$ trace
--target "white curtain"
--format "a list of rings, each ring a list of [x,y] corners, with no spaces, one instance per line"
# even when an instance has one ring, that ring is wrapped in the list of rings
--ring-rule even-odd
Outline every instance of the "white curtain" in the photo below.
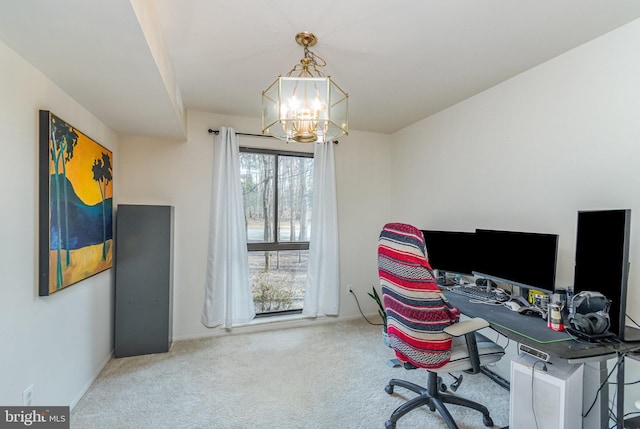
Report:
[[[205,289],[205,301],[201,321],[207,328],[222,325],[226,328],[230,328],[234,325],[248,322],[255,317],[255,312],[250,285],[245,220],[240,176],[239,147],[236,132],[231,128],[221,127],[217,136],[214,137],[214,149],[213,170],[207,266]]]
[[[337,204],[334,155],[334,142],[315,143],[314,157],[313,196],[308,271],[303,311],[304,315],[315,317],[320,314],[329,315],[337,315],[339,308],[339,254]]]

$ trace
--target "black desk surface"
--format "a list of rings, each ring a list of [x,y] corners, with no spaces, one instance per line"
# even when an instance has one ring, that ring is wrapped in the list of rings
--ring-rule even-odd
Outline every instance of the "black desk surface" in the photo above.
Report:
[[[483,318],[490,324],[491,328],[510,339],[564,359],[582,359],[601,356],[618,352],[640,349],[640,343],[623,343],[614,338],[612,342],[594,343],[574,339],[568,333],[555,331],[548,328],[546,320],[536,316],[527,316],[511,310],[502,305],[493,305],[478,303],[472,303],[468,297],[460,295],[444,290],[443,292],[451,304],[459,309],[466,316]]]

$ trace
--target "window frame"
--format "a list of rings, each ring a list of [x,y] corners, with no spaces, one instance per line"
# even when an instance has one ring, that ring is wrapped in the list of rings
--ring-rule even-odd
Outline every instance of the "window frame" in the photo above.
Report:
[[[258,251],[271,252],[298,250],[309,250],[310,245],[310,241],[283,242],[279,241],[279,234],[277,229],[279,224],[278,208],[279,204],[279,156],[287,156],[314,159],[314,152],[301,152],[285,150],[239,146],[239,153],[248,153],[274,155],[274,210],[274,242],[249,243],[247,240],[247,248],[248,252],[254,252]],[[275,316],[279,316],[289,314],[302,314],[303,308],[298,309],[292,309],[262,312],[256,314],[256,318]]]

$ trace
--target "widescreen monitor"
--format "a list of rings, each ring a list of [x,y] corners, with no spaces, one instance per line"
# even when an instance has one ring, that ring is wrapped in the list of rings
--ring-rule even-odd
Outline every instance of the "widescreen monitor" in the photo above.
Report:
[[[552,294],[555,290],[556,267],[558,246],[558,235],[550,234],[480,229],[476,229],[476,236],[477,254],[474,275],[505,283],[530,290],[538,290]]]
[[[627,285],[628,281],[631,209],[617,209],[615,210],[587,210],[578,212],[574,280],[574,293],[585,291],[597,291],[606,296],[612,302],[609,310],[610,322],[610,327],[609,331],[618,336],[621,340],[634,341],[640,340],[639,330],[626,326]]]
[[[439,278],[437,283],[444,284],[447,282],[446,273],[453,274],[472,275],[474,268],[474,257],[477,250],[475,244],[475,232],[422,230],[425,241],[428,259],[432,268],[438,270]]]

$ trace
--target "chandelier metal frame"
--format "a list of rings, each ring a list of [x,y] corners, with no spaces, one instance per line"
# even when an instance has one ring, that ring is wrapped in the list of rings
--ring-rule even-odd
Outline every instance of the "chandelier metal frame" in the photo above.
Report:
[[[284,76],[279,76],[262,94],[262,132],[288,142],[301,142],[306,143],[331,141],[340,136],[348,134],[348,94],[344,91],[328,76],[322,70],[326,65],[326,60],[308,49],[316,44],[318,39],[313,33],[301,32],[296,35],[295,40],[304,50],[304,57]]]

